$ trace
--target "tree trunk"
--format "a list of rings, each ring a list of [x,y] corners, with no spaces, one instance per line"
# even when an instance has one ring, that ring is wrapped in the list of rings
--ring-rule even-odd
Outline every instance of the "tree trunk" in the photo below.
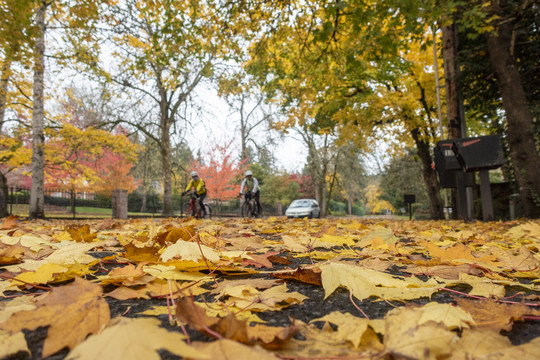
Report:
[[[457,40],[456,27],[453,23],[452,25],[442,26],[442,52],[444,64],[447,115],[448,137],[450,139],[454,139],[462,137],[463,120],[461,117],[460,104],[459,85],[457,79],[458,72],[457,63]]]
[[[487,42],[491,64],[496,75],[497,81],[506,115],[508,126],[507,134],[512,164],[522,203],[524,208],[525,216],[536,218],[540,217],[540,157],[535,145],[533,121],[529,106],[511,47],[512,40],[513,22],[504,21],[497,27],[496,32],[489,34]],[[493,5],[494,12],[503,15],[499,8]]]
[[[430,154],[429,148],[430,148],[429,144],[421,139],[419,129],[415,128],[411,133],[417,148],[417,153],[422,163],[423,172],[422,172],[430,202],[430,217],[433,219],[444,219],[443,205],[440,193],[440,189],[435,170],[431,166],[433,160]]]
[[[46,4],[42,1],[36,11],[36,25],[38,29],[38,34],[35,40],[34,75],[33,94],[32,133],[32,165],[31,163],[32,180],[30,198],[30,208],[29,212],[30,218],[44,218],[44,136],[43,132],[44,124],[44,68],[45,64],[44,60],[45,42],[45,22]]]
[[[0,171],[0,217],[5,217],[9,214],[8,211],[8,197],[9,197],[7,180],[4,174]]]
[[[162,128],[160,149],[161,153],[162,161],[163,190],[163,203],[162,216],[173,216],[172,207],[172,173],[170,159],[171,152],[170,137],[169,130],[170,132],[170,127],[168,119],[162,119]]]

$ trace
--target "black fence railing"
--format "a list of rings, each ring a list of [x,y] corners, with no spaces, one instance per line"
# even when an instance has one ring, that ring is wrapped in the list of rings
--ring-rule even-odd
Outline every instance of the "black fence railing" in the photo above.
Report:
[[[92,217],[112,217],[112,192],[94,192],[72,191],[56,189],[45,189],[44,194],[44,204],[45,216],[50,218],[59,217],[87,218]],[[143,217],[148,216],[157,217],[161,216],[163,207],[163,199],[160,194],[152,193],[143,194],[139,192],[128,193],[128,217]],[[30,189],[25,187],[13,186],[8,188],[8,210],[10,214],[22,216],[29,216]],[[223,200],[209,199],[208,202],[212,210],[212,215],[219,217],[232,217],[241,216],[239,199]],[[185,216],[189,208],[189,197],[182,197],[178,195],[173,195],[172,202],[172,208],[175,216]],[[263,216],[274,216],[279,215],[277,206],[263,203]]]

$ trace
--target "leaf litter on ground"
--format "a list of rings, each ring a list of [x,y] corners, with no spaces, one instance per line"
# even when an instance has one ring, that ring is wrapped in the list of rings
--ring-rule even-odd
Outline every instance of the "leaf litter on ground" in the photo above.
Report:
[[[155,219],[87,221],[28,221],[9,216],[0,225],[0,357],[89,359],[98,357],[151,359],[168,358],[218,359],[267,358],[297,359],[310,358],[504,359],[511,355],[540,358],[540,225],[539,221],[481,222],[384,220],[348,218],[290,220],[276,217],[257,219]],[[42,332],[45,341],[34,343],[32,334]]]

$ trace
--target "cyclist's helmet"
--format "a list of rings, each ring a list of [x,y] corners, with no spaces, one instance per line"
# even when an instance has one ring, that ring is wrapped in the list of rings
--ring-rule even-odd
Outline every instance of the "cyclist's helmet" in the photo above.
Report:
[[[249,170],[247,171],[246,171],[245,175],[248,176],[252,176],[253,174],[253,172]]]
[[[192,173],[190,174],[192,178],[197,177],[198,177],[198,173],[196,171],[192,171],[194,172],[190,172]]]

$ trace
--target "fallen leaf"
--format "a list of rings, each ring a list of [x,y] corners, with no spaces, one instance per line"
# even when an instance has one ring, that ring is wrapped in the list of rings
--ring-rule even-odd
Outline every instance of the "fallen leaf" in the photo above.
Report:
[[[420,325],[419,322],[423,313],[413,309],[401,307],[390,311],[385,317],[386,325],[386,329],[383,343],[387,352],[398,358],[404,358],[434,360],[447,356],[451,353],[451,345],[457,338],[456,334],[446,329],[446,326],[430,321]]]
[[[367,345],[377,350],[382,350],[382,345],[378,339],[375,343],[369,340],[374,339],[372,332],[375,327],[383,325],[382,320],[378,320],[371,321],[365,318],[361,318],[354,316],[349,313],[343,313],[336,311],[333,312],[320,318],[311,320],[310,323],[321,321],[329,322],[337,326],[337,336],[342,339],[351,343],[356,349],[362,345]]]
[[[174,258],[178,258],[180,259],[189,261],[190,260],[196,262],[202,260],[207,260],[214,263],[218,262],[220,258],[219,254],[212,249],[204,245],[201,245],[197,243],[178,240],[177,242],[170,246],[161,254],[160,258],[164,263]]]
[[[540,315],[540,311],[534,310],[523,304],[518,303],[510,304],[505,304],[499,303],[492,299],[478,300],[459,298],[455,298],[455,300],[460,307],[471,314],[475,322],[478,327],[489,327],[499,331],[502,330],[510,331],[512,327],[513,322],[517,320],[522,320],[524,315]]]
[[[3,230],[12,229],[16,227],[17,227],[19,221],[19,217],[14,215],[10,215],[5,218],[0,226],[0,229]]]
[[[347,287],[357,299],[362,300],[374,296],[389,300],[408,300],[423,297],[429,297],[435,292],[437,292],[442,285],[432,278],[425,282],[413,277],[405,279],[390,275],[385,273],[346,264],[334,263],[320,265],[322,284],[325,290],[325,298],[331,295],[340,286]]]
[[[322,286],[321,275],[321,270],[318,268],[306,268],[298,267],[295,271],[285,272],[277,272],[272,274],[272,276],[282,279],[290,279],[297,280],[301,282],[306,283]]]
[[[37,302],[37,309],[30,311],[24,311],[13,314],[6,322],[0,324],[0,328],[14,332],[24,329],[33,330],[41,326],[49,326],[48,334],[43,347],[43,357],[49,356],[67,346],[71,349],[85,339],[87,335],[99,332],[101,328],[109,323],[110,319],[109,305],[101,296],[103,290],[100,286],[75,277],[74,283],[52,289],[50,294]]]
[[[232,359],[237,360],[277,360],[279,358],[262,348],[247,346],[231,340],[226,339],[222,339],[208,343],[204,343],[198,342],[193,344],[198,350],[204,353],[213,360],[228,360]]]
[[[110,297],[114,298],[118,300],[123,300],[139,298],[144,299],[149,299],[149,296],[144,293],[143,291],[137,290],[132,289],[124,286],[121,286],[108,293],[104,294],[104,296]]]
[[[209,359],[211,358],[204,353],[185,343],[183,335],[177,332],[170,332],[160,327],[159,328],[160,320],[152,318],[141,318],[131,319],[120,317],[113,320],[110,326],[97,335],[91,336],[72,350],[68,355],[66,360],[82,360],[105,359],[115,360],[134,359],[139,359],[158,360],[161,358],[157,352],[160,349],[165,349],[174,354],[186,358]]]
[[[97,232],[93,233],[91,233],[90,228],[88,224],[84,224],[86,225],[78,226],[68,226],[65,230],[71,235],[71,239],[77,242],[90,242],[94,241],[97,237],[98,233]]]

